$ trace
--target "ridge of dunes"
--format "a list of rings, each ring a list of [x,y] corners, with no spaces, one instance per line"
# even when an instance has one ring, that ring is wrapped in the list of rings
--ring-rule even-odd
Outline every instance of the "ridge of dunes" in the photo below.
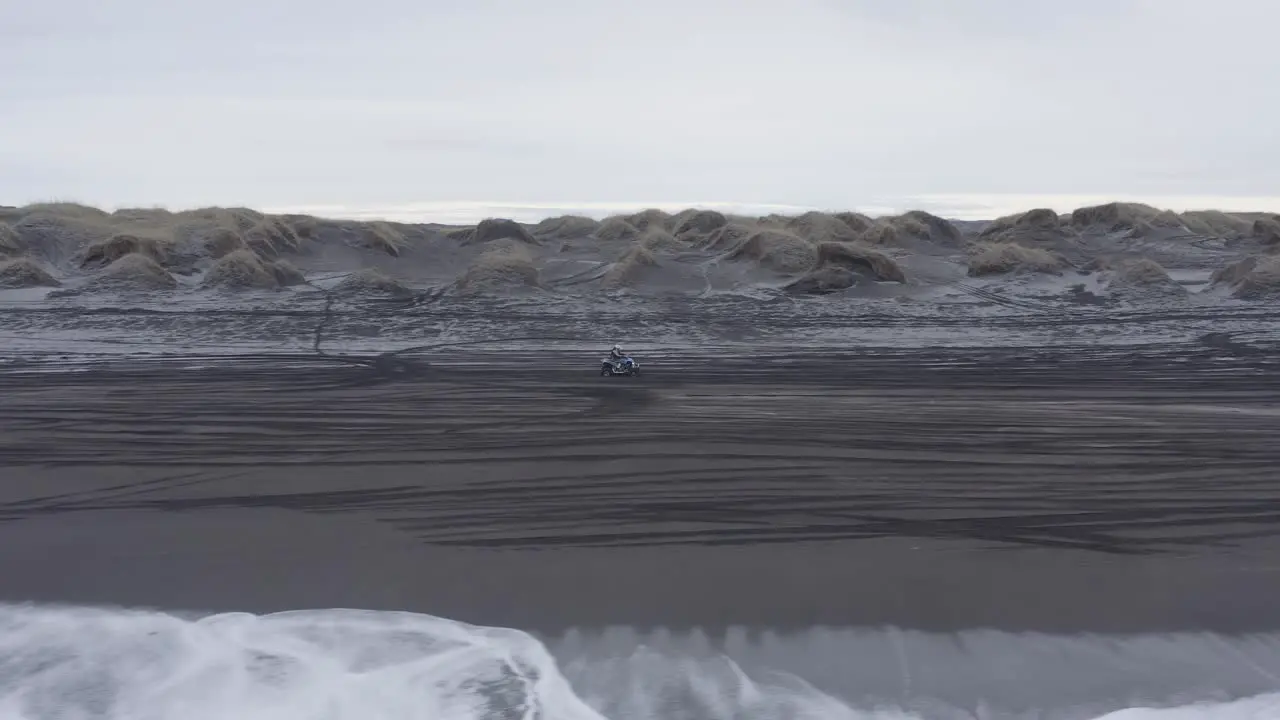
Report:
[[[206,208],[178,211],[154,208],[106,210],[67,202],[0,208],[0,288],[60,287],[59,293],[89,293],[109,290],[234,292],[281,291],[307,284],[315,273],[351,274],[346,290],[408,295],[425,286],[461,295],[536,292],[581,294],[590,292],[677,293],[763,289],[799,295],[860,294],[878,287],[908,289],[940,282],[938,267],[952,267],[946,277],[1018,282],[1037,277],[1096,276],[1104,286],[1134,290],[1177,286],[1169,271],[1186,267],[1215,274],[1208,286],[1240,299],[1269,299],[1273,257],[1280,248],[1280,215],[1203,210],[1178,213],[1129,202],[1082,207],[1064,215],[1043,207],[985,222],[955,222],[919,210],[879,217],[856,212],[818,212],[750,217],[694,207],[673,213],[655,209],[598,219],[579,215],[554,216],[533,224],[492,217],[470,226],[355,221],[290,214],[271,215],[247,208]],[[1201,251],[1202,242],[1213,242],[1213,252]]]

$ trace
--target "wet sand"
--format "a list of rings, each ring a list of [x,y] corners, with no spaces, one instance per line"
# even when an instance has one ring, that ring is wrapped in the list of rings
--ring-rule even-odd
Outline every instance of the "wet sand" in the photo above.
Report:
[[[1092,355],[1026,348],[839,353],[816,350],[716,363],[695,353],[645,366],[644,377],[605,379],[590,373],[594,357],[553,356],[514,375],[499,356],[467,355],[468,363],[389,357],[358,364],[312,359],[123,360],[76,372],[0,374],[0,601],[107,603],[183,609],[263,611],[331,607],[413,610],[477,623],[555,632],[571,626],[766,627],[891,624],[933,631],[984,627],[1048,632],[1280,629],[1280,384],[1272,356],[1201,345],[1163,354],[1140,348]]]

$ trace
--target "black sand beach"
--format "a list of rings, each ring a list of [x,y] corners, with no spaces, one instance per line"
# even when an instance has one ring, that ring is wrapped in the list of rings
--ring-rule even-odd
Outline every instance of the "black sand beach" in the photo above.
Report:
[[[1057,634],[1280,631],[1280,449],[1280,322],[1279,219],[1265,214],[1177,213],[1115,202],[1061,214],[1042,208],[988,222],[953,222],[915,211],[878,219],[850,212],[740,218],[700,209],[605,218],[554,217],[532,226],[492,217],[471,227],[356,222],[233,209],[105,211],[66,203],[5,209],[0,308],[0,602],[107,604],[181,611],[393,610],[554,635],[616,627],[694,633],[740,627],[766,632],[895,626],[960,639],[989,629]],[[638,356],[641,378],[597,377],[597,355],[617,341]]]
[[[263,611],[333,607],[410,610],[471,622],[544,631],[616,624],[671,627],[881,625],[943,630],[980,627],[1046,631],[1272,630],[1280,627],[1280,502],[1277,391],[1274,354],[1212,338],[1160,351],[1150,348],[1087,353],[1025,348],[803,351],[721,360],[691,350],[669,350],[639,378],[594,377],[593,357],[551,353],[516,369],[498,353],[392,358],[360,364],[314,358],[118,359],[75,372],[5,371],[0,380],[0,600],[156,606],[174,609]]]

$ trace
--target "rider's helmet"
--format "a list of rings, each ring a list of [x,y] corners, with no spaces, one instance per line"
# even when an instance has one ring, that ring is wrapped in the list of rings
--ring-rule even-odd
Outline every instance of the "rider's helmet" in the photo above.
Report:
[[[615,344],[612,348],[612,352],[619,354],[621,354],[622,350],[621,346],[619,344]]]

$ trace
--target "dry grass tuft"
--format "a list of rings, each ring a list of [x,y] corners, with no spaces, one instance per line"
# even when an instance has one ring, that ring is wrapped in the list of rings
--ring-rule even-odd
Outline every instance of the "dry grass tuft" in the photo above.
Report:
[[[457,282],[457,288],[466,293],[484,293],[513,288],[535,288],[540,286],[540,275],[527,248],[518,241],[508,239],[493,244],[473,261]]]
[[[395,297],[407,297],[413,295],[413,290],[399,281],[373,268],[365,268],[346,276],[334,289],[341,294],[352,295],[383,295]]]
[[[24,247],[17,233],[6,223],[0,223],[0,255],[16,255],[20,254],[24,251]]]
[[[902,267],[890,257],[876,250],[859,244],[829,242],[818,245],[818,263],[820,267],[839,267],[868,274],[878,280],[905,283],[907,279]]]
[[[959,230],[949,221],[920,211],[913,211],[901,215],[882,218],[870,222],[857,236],[857,240],[865,244],[880,246],[898,246],[910,240],[928,241],[951,245],[960,243],[962,236]]]
[[[760,228],[741,222],[731,222],[712,232],[701,245],[705,249],[717,251],[735,250]]]
[[[1158,229],[1211,237],[1242,237],[1251,233],[1252,221],[1239,215],[1215,210],[1200,210],[1178,213],[1168,210],[1161,210],[1145,204],[1114,202],[1101,205],[1078,208],[1069,217],[1070,226],[1080,229],[1099,229],[1109,232],[1129,231],[1130,235],[1135,237],[1144,235]]]
[[[900,231],[917,238],[952,244],[959,244],[963,239],[963,233],[951,222],[943,218],[921,210],[911,210],[900,216],[888,219],[890,223],[898,227]]]
[[[904,240],[903,235],[896,225],[887,222],[875,222],[859,236],[858,240],[863,243],[881,246],[893,246],[898,245]]]
[[[1178,229],[1186,230],[1183,220],[1177,213],[1170,210],[1160,210],[1154,216],[1141,218],[1138,223],[1138,227],[1142,229],[1151,228]]]
[[[666,251],[677,251],[686,250],[689,245],[661,228],[651,228],[637,240],[637,244],[650,252],[655,253]]]
[[[93,276],[85,288],[94,289],[144,290],[171,290],[176,288],[178,284],[175,278],[153,259],[145,254],[134,253],[125,255],[114,261]]]
[[[271,271],[280,287],[290,287],[298,285],[306,284],[306,278],[302,271],[286,260],[278,260],[267,264],[267,269]]]
[[[384,221],[376,221],[367,225],[363,226],[360,238],[361,244],[365,247],[395,257],[399,257],[407,245],[407,241],[401,232]]]
[[[174,218],[179,222],[196,224],[208,227],[228,228],[239,233],[244,233],[259,223],[264,217],[261,213],[241,208],[229,208],[209,207],[185,211],[177,214]]]
[[[1129,285],[1161,285],[1174,283],[1167,271],[1157,262],[1148,258],[1132,258],[1116,264],[1112,269],[1115,281]]]
[[[1086,270],[1103,272],[1108,283],[1115,290],[1139,290],[1145,293],[1157,290],[1174,294],[1186,294],[1186,289],[1171,278],[1165,269],[1157,262],[1148,258],[1136,257],[1100,257],[1085,266]]]
[[[968,272],[969,276],[981,276],[1005,274],[1059,274],[1070,265],[1062,256],[1037,248],[1030,248],[1011,242],[992,243],[988,242],[978,242],[969,247]]]
[[[1034,208],[1018,216],[1015,222],[1015,226],[1047,228],[1055,228],[1061,225],[1061,217],[1053,210],[1049,208]]]
[[[990,223],[979,233],[979,237],[986,239],[1000,237],[1014,230],[1056,230],[1062,225],[1060,216],[1050,208],[1036,208],[1023,213],[1004,216],[996,219]]]
[[[56,215],[66,218],[94,222],[99,222],[110,218],[110,213],[98,208],[71,202],[46,202],[28,204],[20,209],[23,215],[40,214]]]
[[[874,220],[865,214],[854,212],[841,212],[833,214],[833,217],[847,225],[855,234],[859,236],[869,230],[875,224]]]
[[[1211,278],[1211,284],[1230,287],[1232,296],[1242,299],[1264,299],[1280,296],[1280,256],[1251,256],[1215,271]]]
[[[46,212],[35,212],[23,216],[11,226],[27,253],[40,256],[55,262],[59,262],[80,256],[84,247],[92,243],[105,241],[115,233],[112,226],[100,219],[57,216]]]
[[[1100,205],[1077,208],[1070,214],[1070,224],[1077,228],[1099,228],[1111,232],[1134,229],[1144,223],[1150,223],[1160,215],[1161,211],[1146,204],[1113,202]]]
[[[759,230],[748,237],[746,241],[729,255],[729,259],[748,259],[768,269],[785,274],[790,274],[808,271],[817,263],[818,253],[815,244],[796,235],[785,231],[767,228]]]
[[[1237,285],[1234,292],[1235,297],[1245,299],[1259,299],[1275,297],[1280,294],[1280,257],[1270,256],[1259,259],[1253,268]]]
[[[1280,244],[1280,215],[1267,218],[1259,218],[1249,227],[1249,234],[1267,244],[1271,245]]]
[[[672,234],[677,238],[684,240],[692,240],[703,237],[728,224],[728,220],[724,214],[717,211],[707,210],[698,210],[682,214],[676,223]]]
[[[639,232],[644,232],[651,229],[665,229],[669,230],[673,228],[673,215],[659,209],[649,208],[623,218]]]
[[[635,240],[641,233],[640,229],[625,218],[614,216],[605,219],[598,227],[595,234],[598,240],[605,242],[626,241]]]
[[[478,224],[469,242],[484,244],[499,240],[510,239],[531,245],[536,243],[535,238],[520,224],[513,220],[502,218],[487,218]]]
[[[620,259],[613,264],[602,279],[602,287],[609,289],[616,289],[632,285],[637,280],[637,276],[647,268],[655,266],[657,262],[654,253],[643,243],[638,243],[630,248]],[[661,230],[651,230],[650,233],[661,233],[667,237],[672,237]]]
[[[175,221],[175,215],[165,208],[121,208],[109,214],[108,219],[114,226],[124,226],[164,227],[173,225]]]
[[[776,227],[813,243],[836,241],[841,242],[854,241],[859,234],[845,221],[828,214],[815,211],[810,211],[794,217],[770,215],[761,222],[767,227]]]
[[[1136,258],[1126,262],[1122,263],[1114,270],[1116,279],[1126,284],[1139,285],[1160,285],[1174,282],[1167,272],[1159,263],[1147,258]]]
[[[897,229],[900,236],[923,239],[929,237],[929,228],[924,222],[910,215],[903,215],[886,218],[883,220]]]
[[[568,215],[544,219],[534,227],[533,234],[536,236],[562,240],[586,238],[595,232],[601,223],[591,218],[583,216]]]
[[[42,287],[58,287],[62,284],[47,270],[34,260],[27,258],[20,258],[0,263],[0,289],[12,289]]]
[[[786,291],[797,294],[826,294],[850,288],[857,284],[860,277],[869,277],[878,281],[906,282],[906,277],[901,267],[889,257],[878,251],[860,244],[840,242],[825,242],[817,245],[818,257],[817,267],[787,286]]]
[[[273,289],[280,287],[276,275],[267,263],[251,250],[243,249],[231,252],[215,261],[203,279],[202,286],[230,290]]]
[[[173,247],[173,240],[154,237],[141,237],[130,234],[115,234],[105,240],[91,243],[85,250],[80,266],[84,268],[99,268],[104,267],[130,254],[143,255],[162,265],[166,263]]]
[[[1211,285],[1221,285],[1236,286],[1257,266],[1259,258],[1255,256],[1241,259],[1213,272],[1210,281]]]
[[[1194,234],[1212,237],[1236,237],[1249,235],[1254,225],[1244,218],[1236,215],[1215,210],[1184,211],[1179,217],[1181,225]]]
[[[204,251],[215,260],[233,252],[244,250],[248,250],[248,246],[241,234],[237,230],[227,227],[218,227],[205,236],[203,240]]]
[[[443,233],[446,238],[460,245],[465,245],[470,243],[475,235],[475,227],[465,227],[449,230]]]
[[[816,268],[783,288],[789,293],[803,295],[821,295],[833,293],[850,288],[856,285],[858,281],[858,275],[848,268],[834,266]]]
[[[286,215],[279,218],[281,222],[285,223],[288,227],[292,229],[295,235],[301,239],[310,240],[316,239],[319,229],[319,223],[317,219],[313,217],[304,215]]]
[[[279,219],[272,217],[264,217],[244,232],[244,240],[249,249],[264,258],[275,258],[285,254],[298,252],[301,248],[301,240],[291,227]]]

